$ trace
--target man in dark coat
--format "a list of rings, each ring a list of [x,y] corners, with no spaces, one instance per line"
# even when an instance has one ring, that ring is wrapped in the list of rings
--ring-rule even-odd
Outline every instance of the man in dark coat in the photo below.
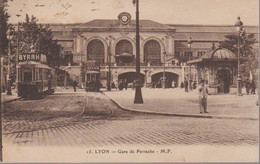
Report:
[[[125,79],[124,83],[124,87],[127,91],[128,84],[127,79]]]
[[[188,92],[188,80],[185,79],[184,83],[185,91],[186,92]]]
[[[251,84],[248,78],[245,82],[245,86],[247,95],[249,94],[250,90]]]
[[[74,80],[73,83],[74,92],[76,92],[77,82],[78,81]]]
[[[255,94],[256,85],[254,81],[254,78],[251,83],[251,94]]]

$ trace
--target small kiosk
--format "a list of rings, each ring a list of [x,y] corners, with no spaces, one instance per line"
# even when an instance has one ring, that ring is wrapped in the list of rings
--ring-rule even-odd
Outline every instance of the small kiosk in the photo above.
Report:
[[[196,67],[198,74],[198,78],[200,79],[204,79],[208,85],[210,94],[233,93],[231,94],[236,93],[237,83],[238,58],[231,51],[227,49],[222,48],[218,48],[210,51],[206,53],[201,57],[200,58],[189,61],[188,64],[192,64]],[[244,59],[241,58],[241,63]]]

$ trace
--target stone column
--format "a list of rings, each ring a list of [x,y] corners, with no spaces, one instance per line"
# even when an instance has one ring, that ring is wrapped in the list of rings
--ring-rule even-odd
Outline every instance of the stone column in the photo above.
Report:
[[[169,54],[171,54],[173,58],[174,56],[175,58],[175,53],[174,55],[175,49],[175,43],[174,38],[172,35],[169,40]]]
[[[181,76],[182,74],[182,80],[180,80],[184,82],[185,76],[185,66],[182,66],[182,71]]]
[[[81,49],[81,38],[78,34],[77,36],[76,39],[76,52],[77,54],[80,53]]]

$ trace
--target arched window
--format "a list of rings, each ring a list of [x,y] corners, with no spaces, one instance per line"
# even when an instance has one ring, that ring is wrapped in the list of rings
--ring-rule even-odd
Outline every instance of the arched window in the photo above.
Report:
[[[99,62],[100,63],[104,63],[105,55],[104,45],[100,40],[96,39],[91,41],[90,41],[87,46],[87,60],[95,60]]]
[[[123,40],[119,41],[116,45],[115,51],[116,55],[116,63],[119,65],[124,65],[131,64],[133,61],[133,47],[130,41],[126,40]],[[129,56],[124,56],[124,55],[128,55]]]
[[[146,65],[149,63],[152,65],[161,65],[161,49],[160,45],[157,41],[153,40],[150,40],[146,42],[144,46],[144,61]]]
[[[123,53],[127,53],[132,55],[133,53],[133,47],[130,41],[126,40],[122,40],[118,42],[116,46],[116,55],[119,55]]]

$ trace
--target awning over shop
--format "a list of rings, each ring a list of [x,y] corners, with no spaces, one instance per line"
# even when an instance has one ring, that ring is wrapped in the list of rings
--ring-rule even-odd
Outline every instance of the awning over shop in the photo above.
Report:
[[[122,62],[127,63],[131,63],[133,60],[134,56],[135,55],[131,54],[124,52],[124,53],[116,55],[116,59],[117,58]]]

